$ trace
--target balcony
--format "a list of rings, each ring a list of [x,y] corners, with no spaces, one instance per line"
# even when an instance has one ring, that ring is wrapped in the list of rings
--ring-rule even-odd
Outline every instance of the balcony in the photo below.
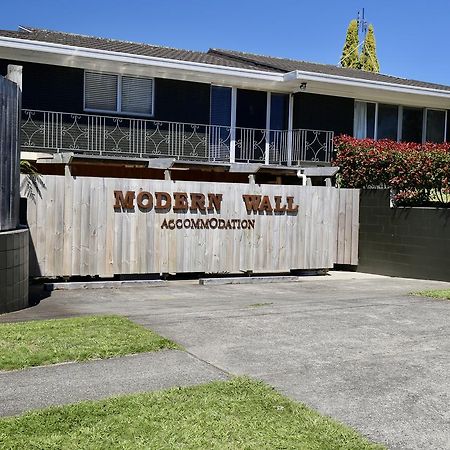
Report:
[[[23,110],[22,133],[22,146],[24,150],[42,151],[47,153],[70,152],[82,154],[144,158],[171,158],[188,161],[209,162],[249,162],[275,165],[296,166],[306,161],[326,163],[330,162],[333,150],[333,131],[299,129],[291,130],[273,130],[173,122],[143,119],[67,113],[33,110]]]

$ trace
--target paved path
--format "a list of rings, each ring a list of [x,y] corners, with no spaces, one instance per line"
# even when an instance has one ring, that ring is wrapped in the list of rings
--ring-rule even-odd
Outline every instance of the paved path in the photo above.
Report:
[[[55,292],[34,308],[0,317],[0,321],[34,319],[98,313],[122,314],[181,344],[192,354],[225,372],[248,375],[264,380],[289,396],[354,427],[374,440],[385,443],[391,449],[450,449],[450,302],[408,296],[408,292],[430,288],[450,288],[448,283],[348,274],[334,274],[330,277],[309,278],[302,282],[271,285],[200,286],[193,282],[174,282],[165,287],[118,290]]]
[[[175,386],[186,386],[204,383],[215,380],[224,380],[228,378],[226,374],[206,363],[201,361],[185,352],[173,350],[169,350],[108,359],[33,368],[9,372],[0,372],[0,415],[5,416],[18,414],[28,410],[88,400],[94,400],[121,394],[159,390]]]

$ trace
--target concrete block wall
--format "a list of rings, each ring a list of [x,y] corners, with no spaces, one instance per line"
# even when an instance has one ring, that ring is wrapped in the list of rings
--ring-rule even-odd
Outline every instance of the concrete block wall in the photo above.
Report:
[[[450,209],[440,208],[390,208],[390,190],[374,190],[361,190],[360,199],[360,213],[359,258],[358,271],[394,276],[450,281]]]
[[[0,313],[10,312],[24,308],[28,306],[29,274],[29,229],[18,229],[5,232],[0,232]]]

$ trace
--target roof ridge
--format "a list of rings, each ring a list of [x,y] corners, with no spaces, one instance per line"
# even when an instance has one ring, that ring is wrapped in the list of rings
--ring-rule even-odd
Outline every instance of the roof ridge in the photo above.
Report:
[[[253,60],[250,58],[244,57],[245,53],[236,51],[218,49],[214,48],[210,48],[206,53],[231,59],[235,59],[251,63],[255,65],[269,68],[277,70],[284,70],[268,63],[265,63]],[[263,56],[261,55],[255,55],[253,56]],[[269,58],[271,57],[266,56]]]
[[[266,55],[250,52],[244,52],[236,50],[218,49],[213,48],[212,51],[222,52],[226,53],[239,54],[235,56],[240,56],[245,57],[245,55],[249,55],[254,56],[274,59],[282,61],[288,61],[296,63],[299,62],[303,63],[314,64],[322,66],[326,66],[336,68],[341,68],[338,65],[328,64],[304,60],[285,57]]]

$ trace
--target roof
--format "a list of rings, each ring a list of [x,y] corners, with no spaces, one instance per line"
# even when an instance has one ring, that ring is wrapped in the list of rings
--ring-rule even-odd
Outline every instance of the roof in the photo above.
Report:
[[[201,63],[229,67],[258,70],[266,72],[284,73],[299,71],[336,76],[352,79],[390,83],[403,86],[425,88],[450,92],[450,86],[374,73],[331,65],[322,64],[290,59],[266,56],[230,50],[210,49],[206,52],[193,51],[133,42],[47,30],[30,27],[21,27],[20,31],[0,30],[0,37],[6,37],[78,47],[145,56],[156,57],[165,59]]]
[[[251,63],[239,62],[216,55],[203,52],[193,51],[126,41],[102,38],[90,36],[25,27],[28,31],[22,30],[16,31],[4,30],[0,30],[0,36],[28,40],[32,41],[43,42],[90,49],[94,49],[135,55],[155,57],[174,60],[195,62],[232,67],[248,68],[253,65]]]
[[[355,69],[339,67],[340,66],[329,65],[277,57],[266,56],[229,50],[215,49],[210,49],[208,54],[220,56],[226,58],[231,58],[238,62],[249,62],[260,65],[261,68],[265,67],[269,70],[271,69],[286,72],[296,71],[294,70],[317,73],[371,81],[377,81],[409,86],[450,91],[450,86],[427,82],[408,79],[376,73]]]

